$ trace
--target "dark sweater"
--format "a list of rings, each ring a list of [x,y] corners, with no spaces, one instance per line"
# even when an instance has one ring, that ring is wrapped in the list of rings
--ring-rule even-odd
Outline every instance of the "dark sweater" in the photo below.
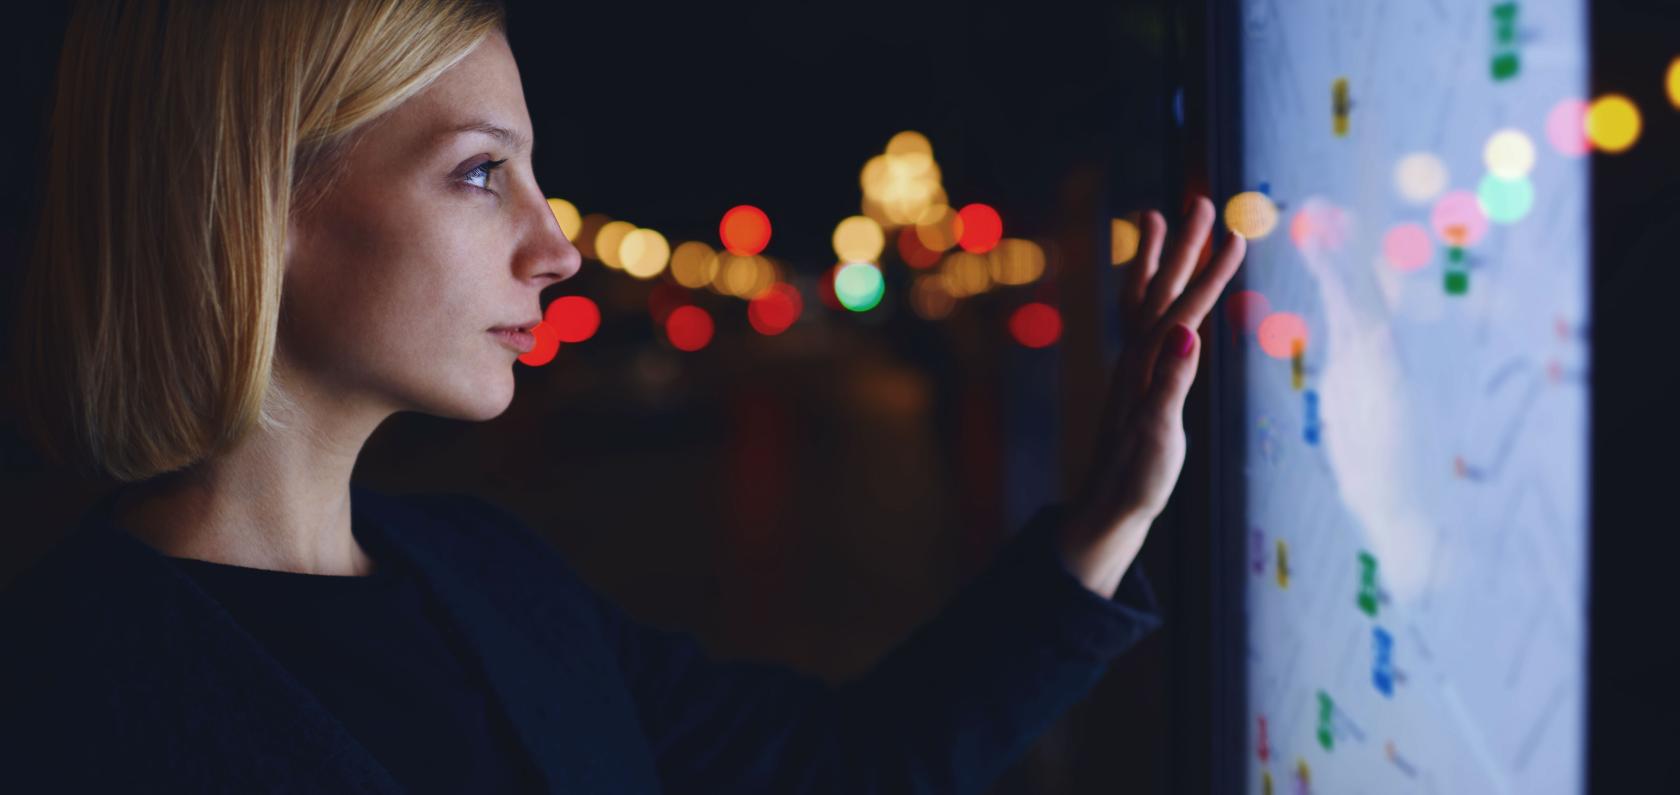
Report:
[[[711,660],[692,637],[638,623],[584,584],[556,550],[512,513],[467,494],[389,496],[352,485],[353,527],[375,558],[409,568],[440,607],[438,632],[459,638],[490,685],[486,721],[505,713],[522,757],[535,767],[544,791],[576,793],[727,792],[981,792],[1015,761],[1037,735],[1092,688],[1111,660],[1160,623],[1152,594],[1135,565],[1111,601],[1089,591],[1068,572],[1049,543],[1062,506],[1048,504],[933,620],[911,633],[866,674],[839,686],[774,663]],[[347,708],[290,669],[230,611],[175,562],[109,523],[112,494],[93,507],[77,530],[0,596],[0,791],[403,792],[403,761],[365,742],[372,734],[342,720]],[[428,705],[412,714],[391,703],[387,721],[445,721]],[[378,716],[380,703],[349,708]]]

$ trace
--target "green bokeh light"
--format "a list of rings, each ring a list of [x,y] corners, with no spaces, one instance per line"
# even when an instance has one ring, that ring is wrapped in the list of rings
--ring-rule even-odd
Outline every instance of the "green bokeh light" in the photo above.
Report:
[[[867,263],[847,263],[841,267],[835,275],[834,286],[836,297],[843,306],[854,312],[865,312],[878,305],[884,294],[884,281],[880,270],[874,265]]]

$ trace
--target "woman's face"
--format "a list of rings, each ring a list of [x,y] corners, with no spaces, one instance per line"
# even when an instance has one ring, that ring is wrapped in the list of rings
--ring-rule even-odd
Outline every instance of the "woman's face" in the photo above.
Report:
[[[277,367],[290,392],[318,405],[386,414],[407,409],[467,421],[489,419],[504,411],[513,397],[513,364],[519,354],[489,331],[494,327],[529,325],[541,317],[540,290],[577,273],[582,258],[558,227],[531,167],[531,126],[516,65],[505,38],[496,33],[426,89],[369,126],[345,159],[345,170],[327,195],[289,228]],[[509,132],[507,139],[484,130],[493,127]]]

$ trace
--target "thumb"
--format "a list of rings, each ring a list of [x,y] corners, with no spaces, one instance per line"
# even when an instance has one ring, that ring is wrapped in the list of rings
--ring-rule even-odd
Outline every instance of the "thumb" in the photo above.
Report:
[[[1197,372],[1199,357],[1199,339],[1193,328],[1178,322],[1168,333],[1161,350],[1157,354],[1154,373],[1145,402],[1146,411],[1154,418],[1166,422],[1175,428],[1182,420],[1182,412],[1186,396]]]

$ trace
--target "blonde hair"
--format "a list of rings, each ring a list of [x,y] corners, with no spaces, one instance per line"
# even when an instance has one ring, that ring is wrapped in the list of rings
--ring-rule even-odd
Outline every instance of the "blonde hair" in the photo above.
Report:
[[[24,426],[49,458],[94,474],[131,482],[191,466],[234,443],[255,425],[282,426],[286,395],[272,380],[288,218],[325,195],[358,131],[431,83],[493,32],[505,30],[505,13],[498,0],[111,0],[81,3],[71,17],[59,58],[33,252],[23,284],[14,358],[19,368],[17,399]]]

